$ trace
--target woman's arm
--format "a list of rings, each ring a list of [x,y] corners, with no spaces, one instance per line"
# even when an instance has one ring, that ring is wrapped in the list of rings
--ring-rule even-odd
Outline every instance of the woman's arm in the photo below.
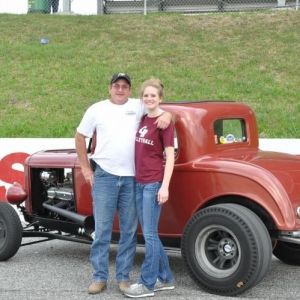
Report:
[[[158,204],[160,204],[160,205],[164,203],[168,200],[169,196],[169,185],[173,171],[174,167],[174,147],[166,147],[165,150],[166,158],[166,162],[164,171],[164,175],[162,185],[159,191],[158,192]]]

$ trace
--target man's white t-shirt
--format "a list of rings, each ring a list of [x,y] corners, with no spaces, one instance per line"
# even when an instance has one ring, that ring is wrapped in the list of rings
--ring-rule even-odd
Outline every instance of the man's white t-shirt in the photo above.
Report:
[[[121,105],[114,104],[109,100],[104,100],[96,103],[89,107],[85,113],[77,129],[79,133],[87,137],[92,137],[94,130],[97,132],[97,143],[95,151],[91,158],[104,170],[112,174],[119,176],[134,176],[135,174],[134,152],[135,142],[135,137],[141,118],[146,112],[144,106],[140,100],[138,99],[129,98],[125,104]]]

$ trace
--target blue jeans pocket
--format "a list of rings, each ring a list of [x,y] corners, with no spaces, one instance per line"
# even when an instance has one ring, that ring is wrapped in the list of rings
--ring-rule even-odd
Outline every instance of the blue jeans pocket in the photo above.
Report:
[[[96,165],[95,169],[94,174],[95,177],[99,177],[103,176],[105,172],[99,165],[95,163]]]

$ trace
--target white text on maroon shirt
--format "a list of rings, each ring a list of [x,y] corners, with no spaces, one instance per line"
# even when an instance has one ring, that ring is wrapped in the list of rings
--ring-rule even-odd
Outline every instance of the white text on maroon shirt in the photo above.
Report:
[[[145,139],[147,138],[136,137],[136,141],[142,143],[149,144],[150,145],[154,145],[153,142],[153,140]]]

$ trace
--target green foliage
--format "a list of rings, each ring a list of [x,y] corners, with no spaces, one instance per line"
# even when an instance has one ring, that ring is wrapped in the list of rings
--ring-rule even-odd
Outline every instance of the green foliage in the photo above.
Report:
[[[73,15],[48,15],[38,14],[16,15],[0,14],[0,64],[1,68],[0,77],[1,86],[0,101],[0,137],[72,137],[86,108],[96,101],[108,98],[108,87],[111,76],[116,72],[128,72],[133,82],[132,97],[138,97],[140,83],[152,76],[160,77],[165,86],[165,101],[197,100],[210,99],[232,100],[245,103],[251,106],[257,115],[260,137],[277,138],[300,138],[300,91],[299,82],[300,66],[299,61],[300,11],[266,11],[266,12],[196,15],[191,16],[170,14],[85,16]],[[49,38],[50,44],[40,44],[41,38]]]

